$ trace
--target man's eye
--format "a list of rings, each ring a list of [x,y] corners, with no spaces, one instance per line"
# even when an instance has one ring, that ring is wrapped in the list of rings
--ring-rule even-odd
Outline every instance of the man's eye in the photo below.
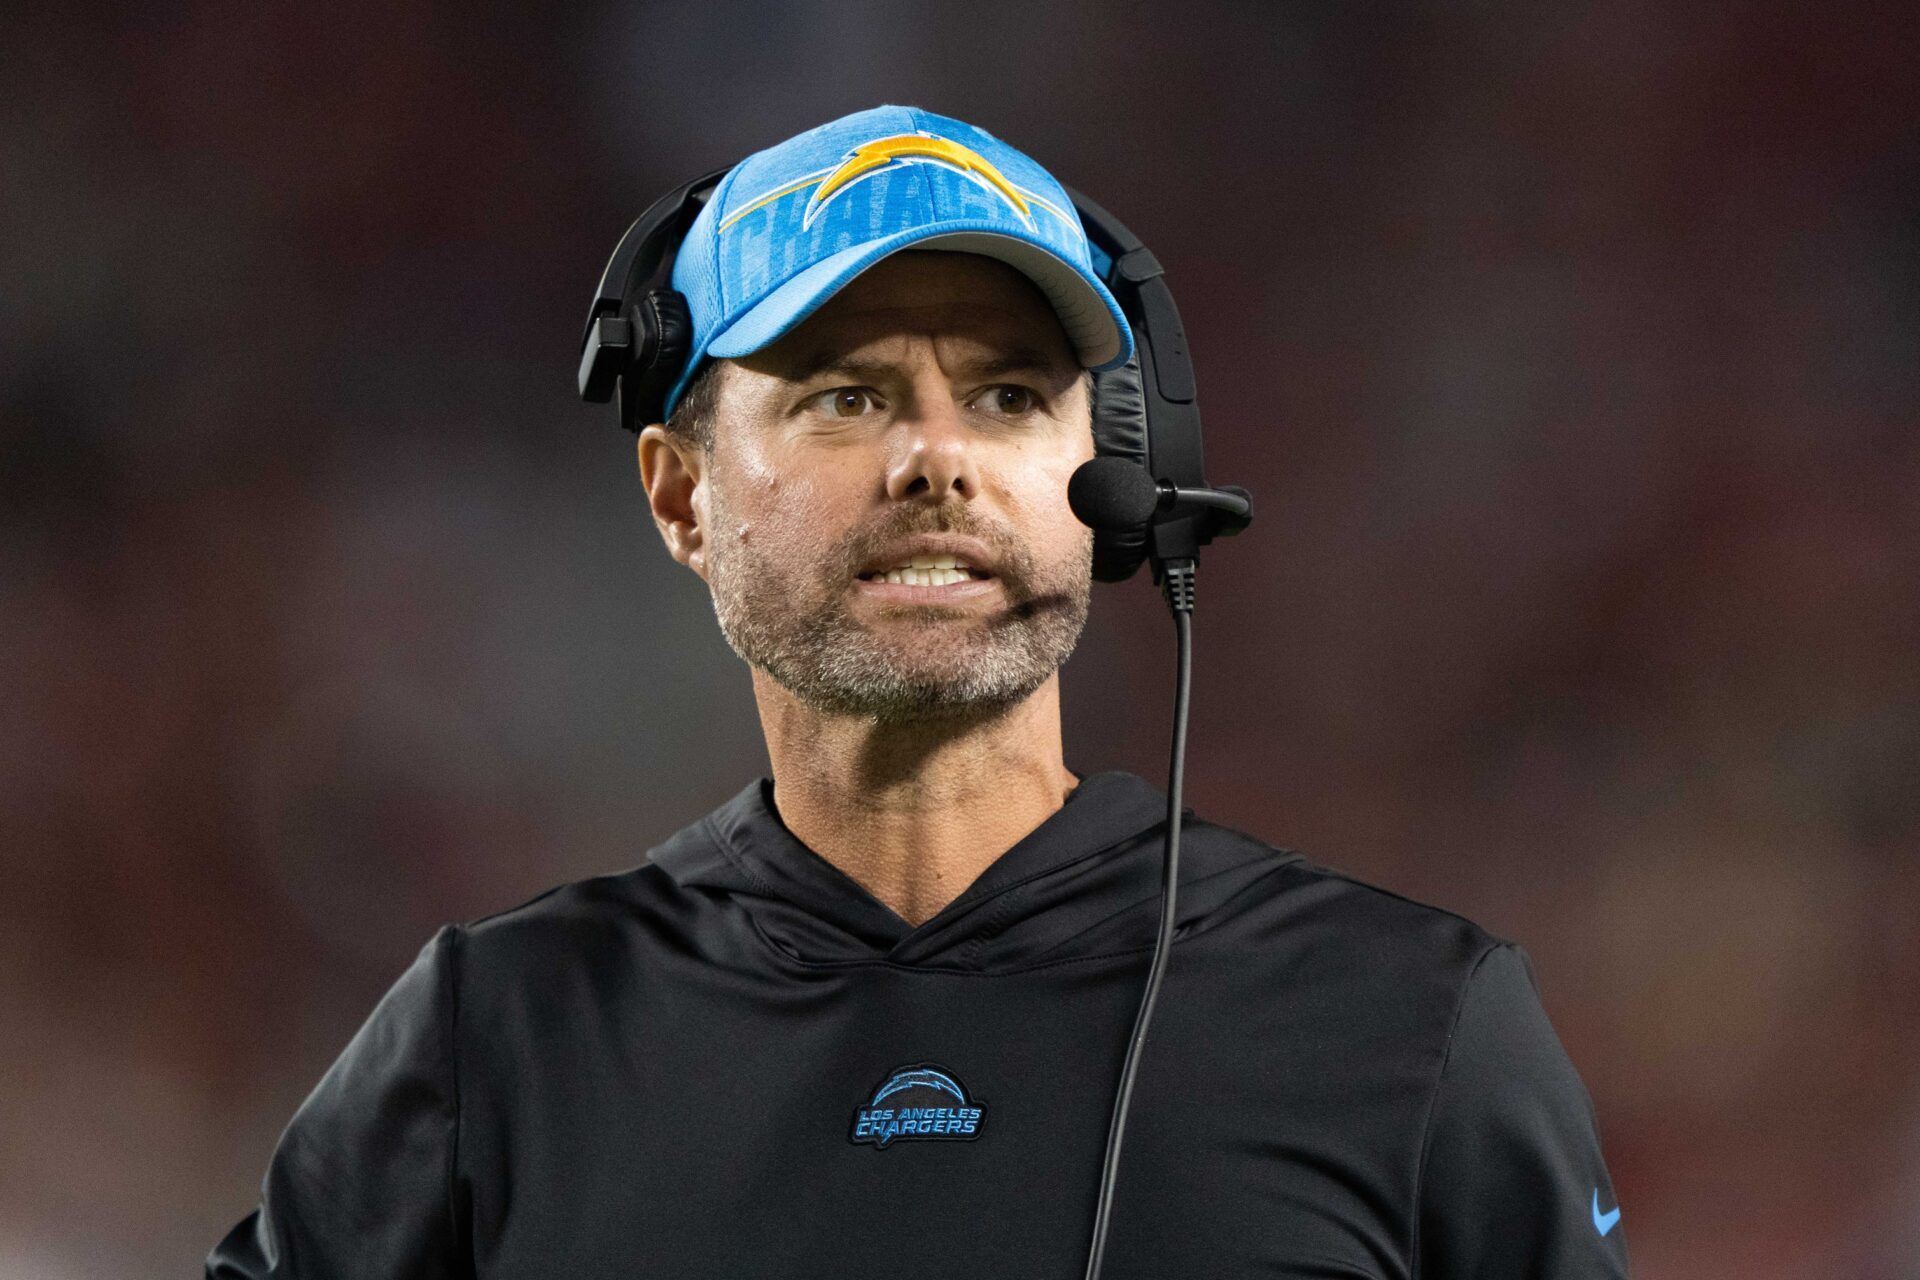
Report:
[[[1017,384],[999,384],[985,389],[976,400],[981,406],[994,412],[1011,416],[1022,416],[1031,412],[1038,407],[1037,398],[1031,390]]]
[[[843,418],[857,417],[873,406],[872,393],[865,387],[848,386],[835,388],[821,392],[810,398],[810,403],[819,408],[828,416]]]

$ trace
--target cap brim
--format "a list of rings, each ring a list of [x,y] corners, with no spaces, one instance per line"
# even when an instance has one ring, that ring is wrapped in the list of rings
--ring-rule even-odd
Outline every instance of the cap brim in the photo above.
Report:
[[[1132,337],[1121,308],[1101,280],[1044,246],[981,224],[947,223],[913,228],[845,249],[807,268],[766,295],[724,329],[715,334],[702,355],[718,358],[738,357],[762,349],[794,329],[846,283],[879,260],[905,248],[978,253],[1007,263],[1026,275],[1050,301],[1083,367],[1100,370],[1118,367],[1132,354]]]

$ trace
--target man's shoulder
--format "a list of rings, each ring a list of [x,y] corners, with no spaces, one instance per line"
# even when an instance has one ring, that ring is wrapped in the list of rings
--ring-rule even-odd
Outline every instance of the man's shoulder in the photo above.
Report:
[[[1228,858],[1265,867],[1265,872],[1239,894],[1243,907],[1276,913],[1293,939],[1340,964],[1352,964],[1386,975],[1411,971],[1446,972],[1461,980],[1492,950],[1512,943],[1461,912],[1392,889],[1367,877],[1294,848],[1275,845],[1247,832],[1204,820],[1193,820],[1194,828],[1206,830],[1208,840],[1232,850]]]
[[[727,863],[714,832],[715,812],[704,813],[647,849],[637,864],[552,885],[518,904],[460,922],[453,927],[469,950],[513,951],[525,948],[558,947],[577,956],[581,947],[649,925],[657,925],[690,909],[689,895],[677,890],[678,875],[673,868],[682,864]]]
[[[659,867],[650,863],[555,884],[519,904],[454,924],[463,970],[539,972],[554,968],[573,969],[586,959],[609,958],[631,947],[634,931],[671,909],[670,881]]]

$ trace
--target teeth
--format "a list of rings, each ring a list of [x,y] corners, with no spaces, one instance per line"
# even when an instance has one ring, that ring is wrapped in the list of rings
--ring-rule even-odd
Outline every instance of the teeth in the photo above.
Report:
[[[968,581],[970,576],[964,571],[950,567],[910,567],[891,570],[882,575],[882,580],[890,583],[921,586],[943,586]]]
[[[915,555],[908,561],[888,571],[871,575],[874,580],[910,585],[941,586],[969,580],[973,576],[967,571],[970,567],[965,560],[954,555],[944,554]]]

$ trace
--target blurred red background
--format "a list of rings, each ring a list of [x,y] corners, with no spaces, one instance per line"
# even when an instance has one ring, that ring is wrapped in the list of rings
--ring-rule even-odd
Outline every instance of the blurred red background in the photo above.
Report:
[[[767,767],[744,669],[721,641],[704,587],[665,557],[612,411],[574,398],[579,328],[596,276],[626,223],[665,187],[851,109],[904,101],[999,133],[1130,223],[1166,264],[1196,352],[1213,479],[1251,488],[1262,518],[1209,556],[1201,585],[1188,799],[1202,814],[1470,918],[1530,950],[1559,1034],[1590,1088],[1639,1278],[1920,1277],[1920,188],[1915,22],[1907,6],[1552,4],[1261,6],[742,4],[439,8],[403,2],[368,6],[198,4],[10,16],[0,109],[0,1275],[62,1280],[187,1274],[249,1208],[279,1128],[436,925],[507,907],[558,881],[623,868]],[[1069,764],[1164,779],[1172,633],[1146,575],[1098,592],[1088,635],[1064,674]]]

